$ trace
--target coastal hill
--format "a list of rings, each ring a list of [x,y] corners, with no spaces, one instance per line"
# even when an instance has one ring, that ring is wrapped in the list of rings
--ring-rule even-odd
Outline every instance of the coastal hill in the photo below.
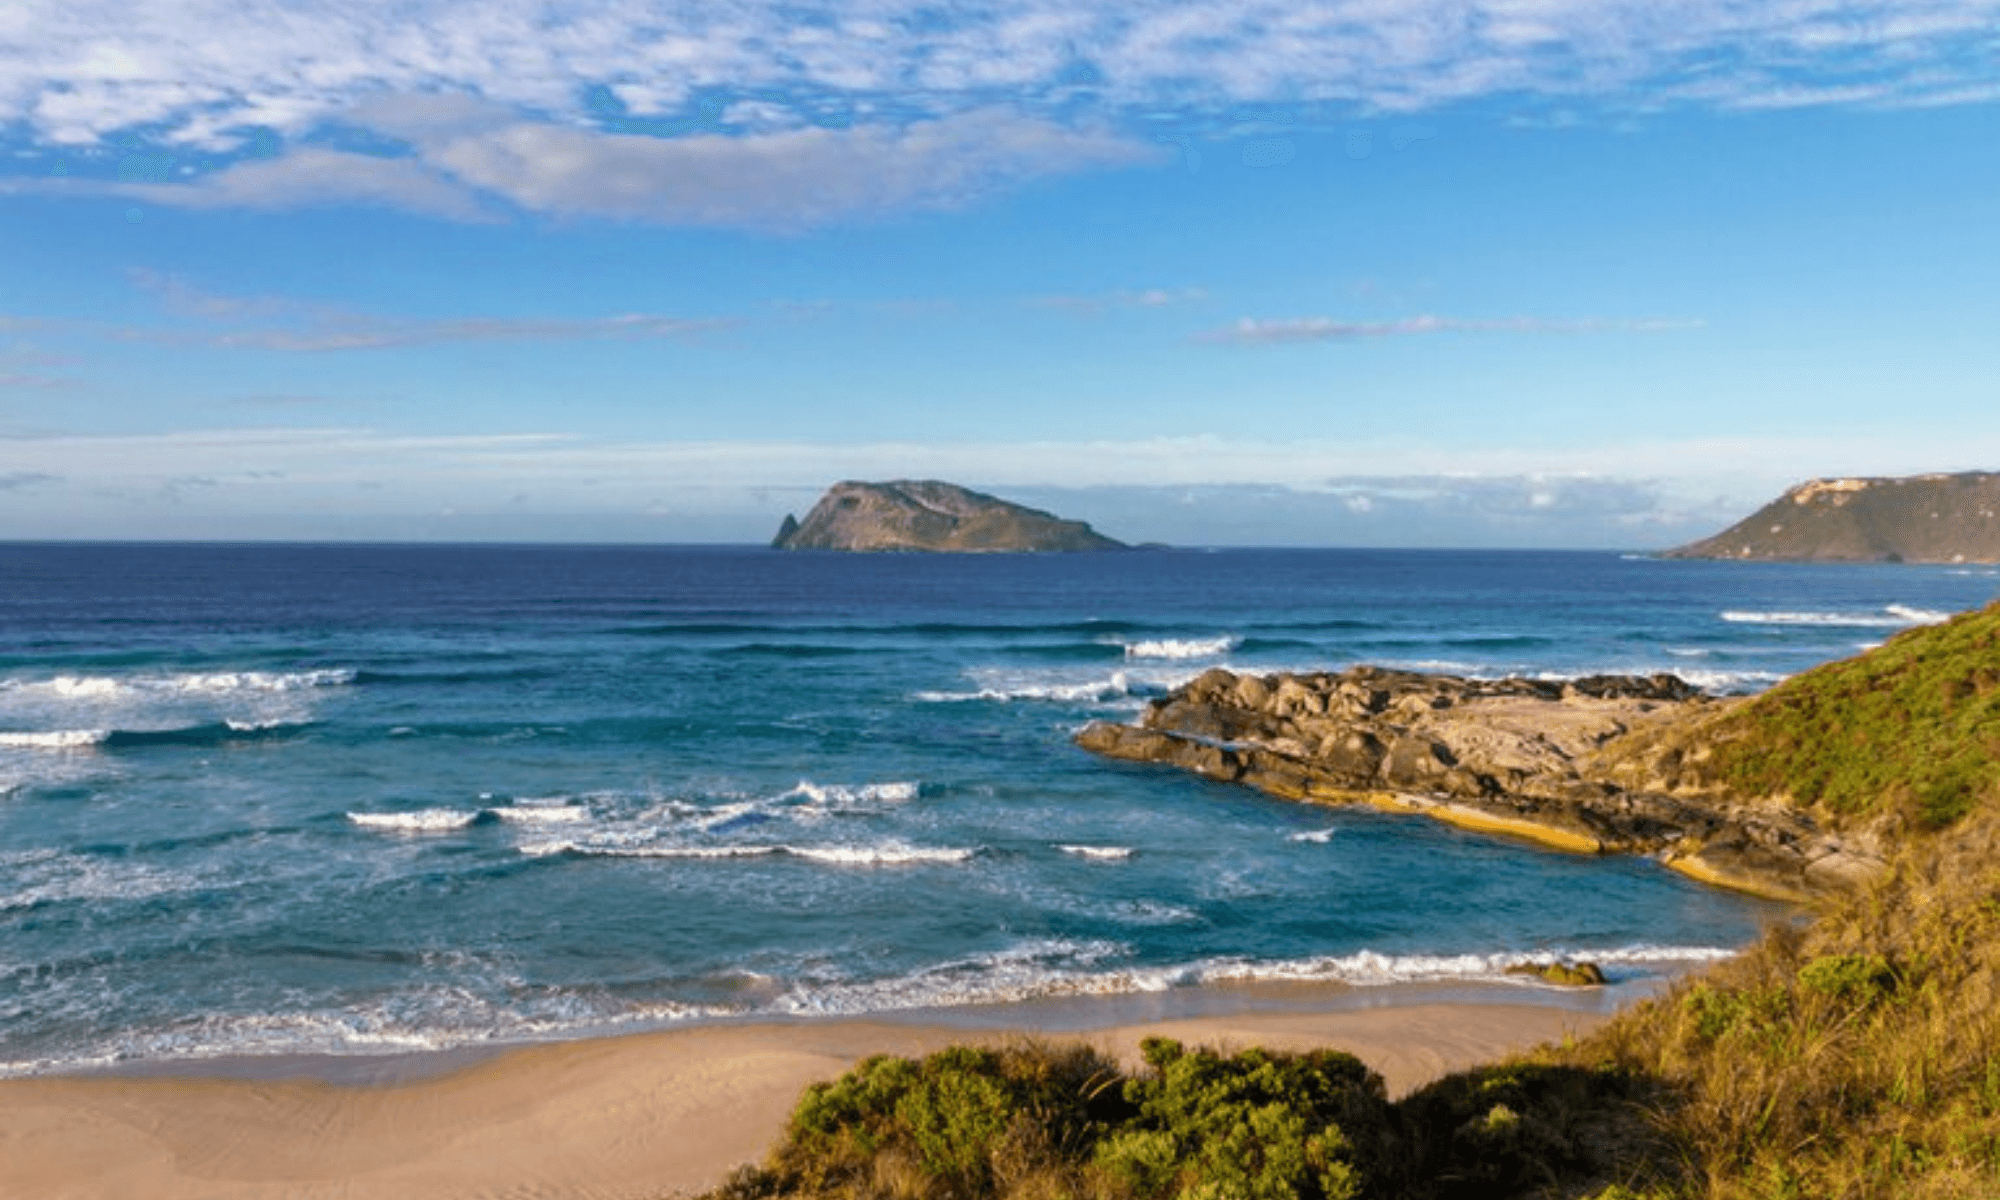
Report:
[[[965,552],[1091,551],[1125,549],[1124,544],[1095,532],[1087,523],[1063,518],[948,483],[937,481],[896,481],[877,483],[848,481],[835,484],[801,522],[788,515],[771,545],[777,549],[798,550]]]
[[[1968,472],[1895,478],[1827,478],[1802,483],[1747,518],[1715,536],[1663,552],[1660,557],[1783,561],[1952,563],[1963,562],[2000,562],[2000,473]]]

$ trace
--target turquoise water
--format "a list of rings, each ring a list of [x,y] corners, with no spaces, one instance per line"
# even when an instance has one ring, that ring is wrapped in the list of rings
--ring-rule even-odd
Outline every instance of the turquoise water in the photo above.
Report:
[[[1663,562],[1612,554],[1233,550],[978,557],[792,555],[747,548],[0,545],[0,1072],[228,1055],[385,1052],[602,1033],[718,1017],[882,1012],[1040,997],[1149,994],[1229,980],[1480,981],[1532,956],[1586,954],[1639,981],[1741,946],[1776,909],[1689,883],[1645,861],[1555,855],[1409,818],[1295,806],[1160,769],[1105,763],[1070,747],[1068,734],[1091,718],[1123,716],[1202,669],[1328,669],[1366,662],[1488,674],[1671,670],[1716,691],[1746,691],[1993,596],[2000,582],[1988,568],[1802,567]]]

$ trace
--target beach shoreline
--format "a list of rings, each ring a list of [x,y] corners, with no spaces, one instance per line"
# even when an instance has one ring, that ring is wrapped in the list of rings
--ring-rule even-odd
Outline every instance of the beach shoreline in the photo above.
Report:
[[[1223,1047],[1338,1048],[1358,1055],[1399,1095],[1446,1073],[1597,1027],[1631,996],[1534,988],[1401,985],[1391,988],[1261,985],[1251,989],[1182,989],[1200,995],[1071,999],[865,1016],[722,1022],[602,1038],[388,1056],[306,1056],[126,1065],[122,1070],[0,1079],[0,1190],[10,1197],[250,1200],[388,1195],[424,1200],[499,1196],[658,1197],[713,1188],[739,1164],[761,1160],[806,1084],[835,1076],[871,1053],[922,1055],[956,1042],[995,1042],[1023,1036],[1086,1040],[1135,1064],[1140,1040],[1155,1035]]]

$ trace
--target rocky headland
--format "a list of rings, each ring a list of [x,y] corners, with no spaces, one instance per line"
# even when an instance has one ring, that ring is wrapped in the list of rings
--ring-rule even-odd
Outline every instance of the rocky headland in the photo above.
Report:
[[[1125,549],[1125,544],[1099,534],[1088,525],[942,481],[895,481],[878,483],[847,481],[834,485],[801,522],[788,514],[771,545],[778,549],[877,552],[1074,552]]]
[[[1961,562],[2000,563],[2000,473],[1971,472],[1895,478],[1866,477],[1817,479],[1799,485],[1718,535],[1664,552],[1661,557],[1783,561],[1953,563]]]
[[[1519,837],[1576,852],[1648,854],[1695,879],[1794,901],[1859,881],[1880,865],[1872,837],[1834,831],[1795,805],[1737,797],[1699,768],[1703,734],[1746,701],[1709,696],[1674,676],[1601,676],[1558,682],[1518,678],[1487,680],[1361,667],[1339,673],[1242,675],[1216,668],[1150,705],[1134,725],[1094,722],[1076,735],[1079,746],[1110,758],[1165,764],[1290,799],[1424,814],[1462,827]]]

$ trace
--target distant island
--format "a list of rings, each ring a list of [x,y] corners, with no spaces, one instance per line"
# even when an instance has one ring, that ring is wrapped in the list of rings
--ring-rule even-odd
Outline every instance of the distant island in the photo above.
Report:
[[[945,482],[900,480],[879,483],[846,481],[833,485],[801,522],[788,514],[771,544],[775,549],[874,552],[1071,552],[1127,549],[1125,544],[1097,533],[1085,522],[1067,519]]]
[[[2000,563],[2000,473],[1967,472],[1895,478],[1871,477],[1817,479],[1800,484],[1749,517],[1715,536],[1661,553],[1664,558],[1823,562]]]

